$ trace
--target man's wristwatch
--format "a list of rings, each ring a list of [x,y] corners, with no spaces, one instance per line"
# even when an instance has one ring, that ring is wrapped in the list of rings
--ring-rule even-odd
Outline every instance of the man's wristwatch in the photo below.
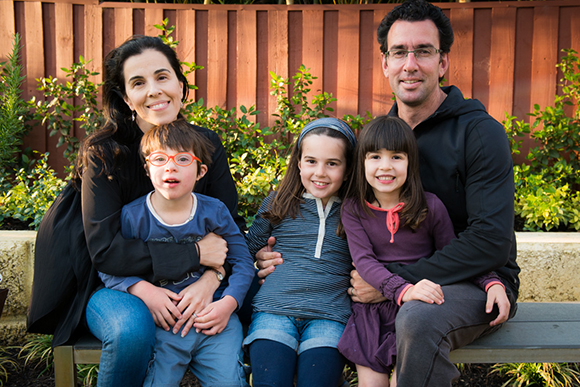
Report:
[[[211,268],[209,268],[207,269],[216,273],[216,276],[219,282],[223,281],[224,277],[224,275],[218,270]]]

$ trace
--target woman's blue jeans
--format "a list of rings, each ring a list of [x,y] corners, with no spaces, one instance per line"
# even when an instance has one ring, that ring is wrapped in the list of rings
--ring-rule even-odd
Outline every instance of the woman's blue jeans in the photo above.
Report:
[[[118,291],[104,288],[95,292],[89,301],[86,310],[86,318],[89,328],[93,335],[102,341],[103,345],[99,369],[97,387],[138,387],[142,386],[153,353],[155,342],[155,324],[147,307],[140,299],[132,295]]]

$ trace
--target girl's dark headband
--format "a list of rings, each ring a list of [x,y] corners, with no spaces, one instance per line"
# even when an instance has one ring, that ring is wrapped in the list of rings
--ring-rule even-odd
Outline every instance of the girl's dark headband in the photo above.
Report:
[[[319,128],[327,128],[335,130],[341,133],[346,137],[354,148],[356,144],[356,138],[353,132],[349,126],[343,121],[339,119],[328,117],[318,119],[307,124],[303,129],[298,139],[297,145],[300,146],[300,144],[305,135],[314,129]]]

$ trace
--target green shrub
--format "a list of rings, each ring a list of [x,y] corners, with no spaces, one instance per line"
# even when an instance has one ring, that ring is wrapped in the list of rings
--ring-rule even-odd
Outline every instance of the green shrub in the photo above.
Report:
[[[71,166],[66,167],[66,172],[70,172],[71,168],[75,161],[79,146],[79,139],[74,132],[90,134],[101,127],[104,122],[103,115],[97,104],[97,98],[99,85],[95,85],[88,77],[100,74],[87,70],[86,65],[91,61],[85,61],[82,55],[78,63],[73,63],[69,69],[61,68],[71,80],[63,83],[56,78],[51,77],[38,79],[38,90],[42,91],[45,99],[37,101],[33,98],[28,102],[34,111],[34,119],[45,125],[51,136],[58,135],[57,147],[66,146],[63,153],[64,157],[70,161]]]
[[[40,374],[51,370],[53,366],[53,360],[54,358],[52,346],[52,335],[36,334],[27,335],[26,342],[22,347],[19,354],[19,358],[24,359],[25,365],[30,365],[35,368],[40,366],[44,367]]]
[[[575,50],[563,50],[566,54],[558,65],[564,76],[561,81],[562,94],[555,97],[554,107],[547,107],[542,110],[538,104],[534,105],[534,111],[529,115],[535,118],[531,124],[521,121],[515,121],[515,117],[507,115],[504,125],[510,141],[513,155],[519,154],[522,141],[516,138],[529,133],[531,138],[536,142],[537,146],[533,147],[526,156],[527,163],[514,166],[516,189],[515,208],[516,216],[522,219],[524,230],[530,231],[569,230],[580,230],[580,218],[578,209],[580,182],[580,118],[580,60]]]
[[[99,369],[99,364],[77,364],[77,379],[81,384],[81,386],[86,387],[97,386],[97,381]]]
[[[566,228],[580,230],[580,192],[571,188],[570,183],[562,181],[562,176],[572,173],[570,165],[565,165],[557,162],[550,171],[541,170],[540,173],[532,173],[530,165],[514,165],[514,172],[516,184],[516,214],[524,221],[523,226],[524,231],[556,230]],[[551,180],[545,180],[545,175],[554,174],[554,170],[561,170],[560,175]]]
[[[289,96],[289,88],[292,82],[288,79],[285,79],[270,71],[271,79],[270,94],[276,97],[277,107],[273,116],[277,117],[273,129],[276,132],[291,134],[295,135],[300,133],[305,124],[315,119],[327,116],[326,112],[331,112],[334,110],[328,105],[337,100],[331,94],[324,92],[314,97],[311,107],[307,99],[313,80],[318,78],[313,76],[305,66],[301,65],[298,71],[292,78],[294,81],[292,88],[292,97]]]
[[[267,130],[263,131],[258,123],[251,120],[257,113],[254,107],[247,109],[243,106],[239,107],[242,115],[238,117],[237,109],[226,110],[219,107],[208,108],[203,105],[203,99],[196,102],[191,101],[185,105],[184,112],[187,119],[197,125],[209,128],[219,134],[229,160],[230,170],[235,180],[239,198],[238,210],[247,222],[251,223],[263,197],[276,186],[282,173],[285,169],[285,156],[278,158],[276,151],[278,140],[268,143],[264,137],[273,134]]]
[[[580,373],[576,364],[558,363],[509,363],[505,364],[497,364],[493,366],[493,371],[509,378],[501,387],[511,386],[511,387],[534,386],[561,387],[568,387],[577,386],[580,381]]]
[[[54,355],[52,347],[52,335],[36,334],[27,335],[26,342],[22,347],[19,354],[19,358],[24,359],[24,364],[34,367],[43,367],[40,375],[53,369],[54,359]],[[77,379],[82,387],[96,386],[98,371],[98,365],[87,365],[77,364]]]
[[[48,166],[48,153],[41,156],[40,160],[34,162],[34,167],[30,172],[23,168],[18,171],[10,188],[5,192],[0,193],[0,205],[4,209],[0,215],[0,226],[2,221],[8,218],[13,218],[21,221],[28,222],[31,227],[37,228],[44,215],[56,197],[65,186],[65,181],[57,177],[55,171]],[[7,185],[2,183],[4,179],[0,178],[0,185]]]
[[[18,363],[14,359],[10,353],[5,347],[0,347],[0,387],[4,385],[4,382],[8,379],[10,370],[14,370],[18,371]]]
[[[17,33],[13,38],[12,52],[7,57],[8,61],[0,63],[1,70],[0,73],[0,176],[5,176],[18,166],[16,155],[20,152],[23,137],[27,134],[30,128],[28,122],[31,118],[28,106],[21,96],[21,86],[25,77],[21,75],[22,69],[19,63],[20,37]]]

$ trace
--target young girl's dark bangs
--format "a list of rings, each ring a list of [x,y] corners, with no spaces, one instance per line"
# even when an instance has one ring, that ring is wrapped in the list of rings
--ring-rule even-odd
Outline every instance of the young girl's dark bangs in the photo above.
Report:
[[[360,145],[364,155],[369,152],[374,152],[381,149],[385,149],[390,151],[403,152],[407,154],[412,152],[409,139],[404,127],[398,122],[394,120],[390,120],[388,124],[384,122],[378,122],[372,123],[365,138],[359,140],[362,142]]]
[[[421,221],[425,219],[427,212],[427,205],[420,178],[419,165],[419,155],[413,131],[406,123],[399,118],[386,116],[376,118],[365,126],[359,137],[356,154],[357,169],[346,196],[357,198],[363,211],[368,214],[372,214],[365,202],[372,202],[376,200],[373,190],[367,181],[365,175],[365,159],[367,154],[385,149],[389,151],[402,152],[406,153],[408,157],[408,170],[407,179],[400,194],[400,199],[406,203],[401,214],[405,220],[405,224],[414,229],[418,227]]]

